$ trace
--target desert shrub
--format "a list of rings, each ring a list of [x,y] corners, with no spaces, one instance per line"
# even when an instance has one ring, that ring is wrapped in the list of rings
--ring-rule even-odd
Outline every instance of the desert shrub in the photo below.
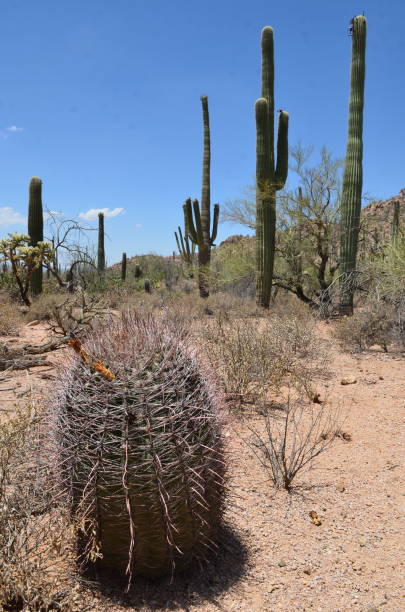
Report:
[[[241,239],[234,242],[226,243],[212,252],[211,275],[210,282],[213,290],[225,292],[240,297],[253,297],[255,294],[255,242],[253,237],[241,237]]]
[[[41,461],[39,449],[44,445],[41,433],[43,422],[41,416],[31,405],[18,410],[12,418],[0,426],[0,608],[6,610],[40,610],[57,609],[62,604],[70,585],[69,580],[70,570],[67,559],[71,556],[71,529],[64,513],[54,507],[51,502],[51,490],[47,485],[47,469],[46,462]]]
[[[269,474],[274,485],[278,488],[283,488],[290,492],[294,480],[299,473],[312,467],[314,460],[321,454],[330,448],[341,430],[341,421],[340,410],[333,407],[327,403],[320,404],[309,401],[303,397],[294,397],[290,394],[286,405],[283,410],[272,411],[267,409],[264,415],[264,430],[251,429],[253,435],[247,442]]]
[[[333,334],[339,341],[344,348],[351,350],[357,350],[361,351],[366,350],[373,345],[380,345],[386,353],[388,351],[388,347],[395,335],[395,323],[394,325],[395,314],[394,309],[390,305],[369,300],[361,308],[356,310],[352,316],[343,318],[336,322],[333,327]]]
[[[18,335],[21,328],[23,324],[23,319],[20,311],[17,305],[12,303],[6,299],[0,299],[0,336],[13,335]]]
[[[381,247],[376,256],[370,257],[362,261],[356,282],[361,291],[360,296],[357,300],[357,308],[353,316],[349,319],[343,319],[335,325],[335,334],[345,347],[363,350],[374,344],[381,345],[385,351],[391,342],[405,344],[405,236],[399,234],[396,239]]]
[[[54,309],[64,302],[66,299],[66,295],[60,294],[41,294],[35,298],[33,298],[32,303],[26,315],[26,321],[28,322],[36,320],[43,321],[51,320]]]
[[[269,393],[278,394],[283,386],[290,385],[305,389],[311,396],[313,380],[327,373],[325,343],[317,338],[314,322],[309,318],[272,315],[259,319],[235,317],[219,314],[200,330],[208,357],[221,375],[226,392],[241,401],[252,400],[264,403],[268,400]]]

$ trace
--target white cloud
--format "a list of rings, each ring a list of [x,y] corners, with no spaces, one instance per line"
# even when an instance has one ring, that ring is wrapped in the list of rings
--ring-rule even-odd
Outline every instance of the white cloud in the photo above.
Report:
[[[144,226],[142,224],[138,223],[136,223],[135,226],[135,228],[141,228]]]
[[[25,225],[27,221],[25,217],[23,217],[20,213],[16,211],[11,207],[0,207],[0,226],[15,225],[13,224]]]
[[[79,217],[86,220],[93,220],[97,218],[99,213],[103,213],[105,217],[114,217],[119,215],[124,212],[124,208],[120,207],[117,207],[111,210],[109,208],[93,209],[89,209],[88,211],[79,213]]]
[[[13,125],[6,127],[6,130],[10,132],[22,132],[24,128],[22,127],[20,127]]]

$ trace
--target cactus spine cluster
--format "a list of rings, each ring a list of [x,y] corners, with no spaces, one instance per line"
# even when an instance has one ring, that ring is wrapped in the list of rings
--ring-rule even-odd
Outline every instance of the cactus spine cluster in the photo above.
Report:
[[[362,187],[363,131],[363,119],[364,97],[366,33],[366,18],[362,15],[354,18],[352,22],[352,58],[350,84],[350,91],[348,137],[343,182],[343,186],[341,206],[341,252],[340,256],[341,268],[340,293],[340,312],[344,315],[351,315],[353,311],[354,279],[355,274],[360,220]]]
[[[270,302],[274,263],[276,218],[276,191],[283,188],[287,177],[288,169],[288,113],[282,110],[279,111],[277,147],[277,158],[275,162],[274,143],[274,48],[273,29],[268,26],[262,29],[261,45],[262,53],[262,97],[255,102],[256,130],[256,295],[257,303],[264,308],[268,308]]]
[[[210,168],[211,158],[210,135],[208,100],[207,96],[201,96],[203,116],[204,139],[203,162],[202,186],[201,205],[201,211],[198,200],[194,200],[192,207],[191,199],[187,199],[183,207],[185,218],[185,233],[190,236],[193,243],[198,246],[199,286],[200,297],[207,298],[209,295],[209,269],[211,257],[211,248],[214,244],[217,233],[219,214],[219,204],[214,205],[213,227],[211,232],[210,187]]]
[[[104,240],[105,236],[104,231],[104,214],[100,212],[98,215],[98,250],[97,267],[99,274],[103,273],[105,269],[105,255]]]
[[[36,246],[38,242],[43,241],[43,217],[42,194],[42,180],[38,177],[32,177],[29,186],[28,226],[28,232],[30,239],[30,246]],[[40,294],[42,291],[42,283],[43,275],[41,266],[33,271],[31,278],[31,292],[33,296]]]
[[[122,253],[121,268],[121,280],[124,281],[126,280],[127,262],[127,257],[125,252]]]
[[[185,568],[194,559],[204,560],[216,549],[224,502],[224,460],[218,412],[220,405],[212,375],[199,361],[184,329],[161,319],[124,313],[121,320],[108,322],[93,335],[79,351],[82,360],[72,352],[71,363],[66,365],[56,389],[54,427],[59,472],[73,517],[81,527],[79,550],[81,560],[97,567],[98,571],[111,570],[127,579],[128,586],[135,574],[153,577]]]

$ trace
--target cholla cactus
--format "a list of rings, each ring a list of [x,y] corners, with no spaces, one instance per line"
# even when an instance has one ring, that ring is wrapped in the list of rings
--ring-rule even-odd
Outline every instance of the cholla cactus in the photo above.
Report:
[[[23,234],[16,234],[10,233],[8,238],[0,240],[0,262],[9,262],[22,300],[28,307],[32,304],[29,296],[30,284],[35,273],[43,264],[50,263],[54,257],[54,251],[50,243],[42,241],[37,242],[36,246],[29,246],[31,240],[30,236]]]
[[[134,575],[156,576],[186,567],[194,558],[204,560],[217,546],[216,541],[224,507],[224,458],[218,413],[219,401],[211,374],[202,366],[183,329],[177,325],[150,317],[143,318],[128,312],[122,319],[103,326],[71,358],[59,380],[54,411],[54,427],[59,469],[75,523],[81,524],[80,551],[81,560],[102,570],[113,571],[127,577],[128,588]],[[98,359],[115,376],[110,380],[95,370],[94,359]]]

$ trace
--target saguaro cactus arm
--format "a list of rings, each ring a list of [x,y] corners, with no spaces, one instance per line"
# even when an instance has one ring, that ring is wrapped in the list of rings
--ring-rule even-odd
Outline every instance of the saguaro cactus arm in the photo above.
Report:
[[[210,135],[209,115],[208,106],[208,100],[207,96],[201,96],[202,109],[203,113],[203,124],[204,136],[203,159],[202,187],[201,202],[201,224],[204,242],[207,246],[210,241],[210,170],[211,158]]]
[[[279,190],[283,188],[288,174],[288,132],[289,114],[281,109],[279,115],[278,126],[277,149],[277,160],[275,172],[275,180],[276,190]]]
[[[217,202],[214,206],[213,223],[212,231],[210,241],[211,246],[213,246],[217,236],[218,225],[220,208],[218,203]]]

